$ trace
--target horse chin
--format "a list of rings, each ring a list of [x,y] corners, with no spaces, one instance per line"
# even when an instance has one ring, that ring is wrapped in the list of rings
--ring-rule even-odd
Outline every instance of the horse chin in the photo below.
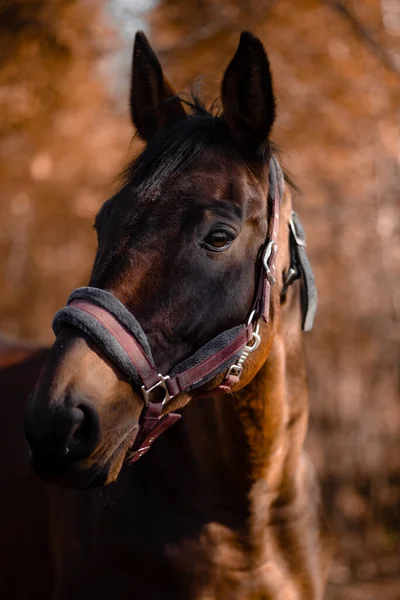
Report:
[[[118,449],[108,461],[105,465],[95,464],[88,465],[83,461],[73,462],[66,460],[56,462],[40,456],[32,454],[30,459],[31,467],[35,474],[47,483],[60,487],[75,489],[84,489],[105,486],[115,481],[120,473],[126,454],[125,449]]]
[[[104,485],[108,478],[108,467],[104,468],[94,467],[86,468],[78,463],[60,462],[56,464],[51,461],[45,460],[41,457],[33,454],[30,461],[33,472],[45,482],[56,486],[75,489],[82,489]]]

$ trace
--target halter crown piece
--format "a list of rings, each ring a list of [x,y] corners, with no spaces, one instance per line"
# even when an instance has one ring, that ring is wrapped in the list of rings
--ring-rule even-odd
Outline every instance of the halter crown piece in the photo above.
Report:
[[[272,157],[270,163],[270,184],[268,196],[270,211],[267,239],[261,249],[260,256],[261,267],[254,300],[246,324],[239,325],[223,332],[204,345],[192,355],[177,365],[166,375],[161,374],[155,366],[147,336],[138,321],[118,299],[109,292],[95,287],[84,287],[76,289],[69,298],[67,306],[56,313],[53,322],[53,329],[56,335],[64,325],[73,325],[88,335],[134,383],[141,385],[144,404],[133,442],[130,461],[134,462],[150,449],[151,445],[160,434],[182,417],[178,413],[169,413],[161,416],[164,404],[181,392],[190,392],[192,396],[213,396],[228,392],[240,379],[246,359],[260,344],[259,319],[269,322],[271,286],[275,283],[276,258],[278,249],[277,238],[279,229],[280,199],[283,194],[283,174],[276,159]],[[290,245],[291,265],[285,276],[283,292],[298,278],[302,279],[301,293],[303,315],[302,329],[307,330],[312,328],[317,302],[317,297],[314,279],[305,251],[305,237],[299,218],[293,212],[290,224]],[[218,387],[203,393],[196,390],[224,371],[226,376]]]

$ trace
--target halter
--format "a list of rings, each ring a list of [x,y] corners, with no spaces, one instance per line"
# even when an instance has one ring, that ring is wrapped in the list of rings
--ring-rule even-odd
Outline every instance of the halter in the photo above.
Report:
[[[276,261],[278,248],[277,239],[279,229],[280,199],[283,193],[283,175],[278,163],[273,156],[270,162],[270,184],[268,196],[270,211],[266,241],[260,249],[259,260],[259,275],[254,298],[247,322],[223,332],[204,345],[188,358],[177,365],[166,375],[161,374],[155,365],[147,337],[138,321],[118,299],[109,292],[95,287],[84,287],[76,289],[69,298],[67,306],[56,313],[52,324],[56,336],[64,325],[73,325],[87,334],[134,383],[141,385],[144,406],[139,419],[139,426],[135,432],[130,460],[134,462],[147,452],[160,434],[182,417],[178,413],[169,413],[161,416],[164,405],[181,392],[188,392],[193,396],[213,396],[226,393],[240,380],[246,359],[260,345],[259,319],[269,322],[271,288],[275,282]],[[291,283],[302,276],[306,291],[302,294],[303,318],[303,329],[311,329],[316,307],[316,292],[314,280],[304,249],[305,244],[304,233],[297,215],[293,213],[290,225],[291,229],[290,240],[291,264],[284,280],[283,294]],[[207,392],[195,391],[225,371],[225,375],[221,384]]]

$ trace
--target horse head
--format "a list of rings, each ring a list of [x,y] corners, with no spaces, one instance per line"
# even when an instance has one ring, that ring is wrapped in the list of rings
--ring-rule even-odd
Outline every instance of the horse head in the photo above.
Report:
[[[183,407],[197,395],[221,388],[231,362],[229,389],[234,392],[248,384],[266,360],[279,325],[280,315],[285,296],[282,291],[291,260],[289,248],[291,206],[289,194],[279,198],[280,172],[272,156],[270,137],[276,110],[269,62],[261,42],[249,33],[242,33],[237,51],[223,75],[220,114],[209,113],[197,99],[186,101],[175,94],[143,33],[137,33],[134,48],[130,102],[132,122],[145,144],[143,152],[124,170],[124,182],[119,192],[105,203],[94,221],[99,243],[87,291],[96,290],[102,313],[95,313],[96,327],[103,328],[102,320],[107,310],[113,313],[111,326],[104,326],[107,336],[114,324],[126,332],[132,315],[129,337],[135,335],[134,346],[156,367],[158,373],[175,375],[190,367],[193,356],[203,365],[213,355],[213,339],[221,353],[241,331],[251,332],[232,358],[221,359],[215,369],[203,370],[199,380],[165,394],[157,420]],[[81,318],[83,291],[57,320],[57,336],[49,358],[30,399],[26,417],[26,432],[33,468],[42,478],[60,485],[83,487],[106,484],[116,479],[128,455],[144,412],[143,379],[119,362]],[[273,269],[260,289],[260,277],[272,265]],[[158,383],[148,389],[156,396]],[[260,307],[260,293],[267,315]],[[278,198],[279,208],[271,201]]]

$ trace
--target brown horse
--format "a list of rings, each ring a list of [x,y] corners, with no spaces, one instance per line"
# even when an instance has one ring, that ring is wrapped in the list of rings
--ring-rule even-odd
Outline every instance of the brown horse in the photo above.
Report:
[[[128,598],[189,600],[322,599],[328,561],[328,544],[314,472],[302,448],[307,427],[308,401],[301,328],[309,328],[314,298],[301,228],[293,215],[289,189],[284,190],[280,168],[271,151],[270,134],[275,117],[275,103],[268,60],[260,40],[245,32],[222,81],[222,114],[209,114],[197,99],[187,103],[175,95],[143,33],[135,37],[130,111],[135,126],[147,147],[126,171],[124,187],[103,206],[96,219],[98,249],[89,286],[75,291],[68,306],[55,317],[57,337],[29,403],[26,415],[26,432],[33,470],[47,481],[79,491],[50,486],[39,490],[44,503],[32,503],[31,518],[39,520],[37,540],[46,553],[42,558],[42,597],[54,600]],[[25,589],[17,598],[36,598]]]

